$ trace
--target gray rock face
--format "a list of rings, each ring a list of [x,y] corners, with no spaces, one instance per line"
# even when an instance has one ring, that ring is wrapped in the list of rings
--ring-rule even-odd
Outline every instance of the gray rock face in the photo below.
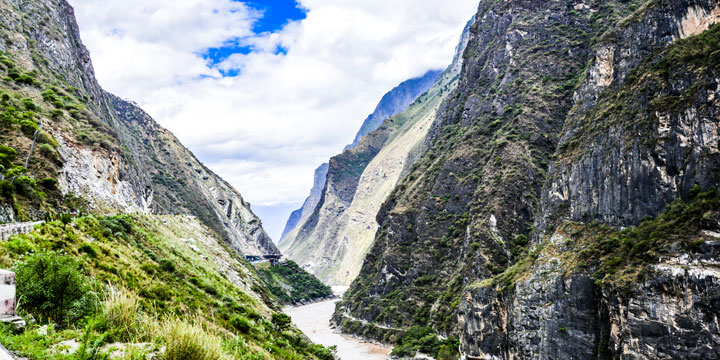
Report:
[[[659,57],[660,51],[677,40],[707,30],[710,24],[720,21],[720,4],[716,1],[682,1],[651,1],[600,41],[584,81],[575,93],[575,108],[570,112],[559,144],[557,160],[550,165],[537,222],[536,240],[549,239],[538,258],[511,290],[503,292],[482,283],[469,287],[460,306],[459,316],[462,326],[461,352],[469,359],[707,359],[720,357],[719,303],[718,236],[712,230],[696,236],[706,244],[693,251],[673,249],[677,255],[660,260],[647,280],[626,291],[596,285],[590,273],[576,270],[563,254],[572,251],[562,245],[569,240],[554,230],[556,225],[569,220],[587,222],[593,219],[620,227],[637,224],[643,216],[655,216],[677,197],[686,197],[693,184],[705,189],[720,186],[720,168],[717,72],[690,71],[681,66],[675,67],[668,88],[658,87],[644,71],[643,62]],[[627,107],[622,92],[632,92],[632,110],[639,121],[624,115],[606,115],[602,123],[593,114],[615,103]],[[679,107],[658,107],[652,99],[698,89],[695,84],[703,84],[691,99]],[[642,87],[650,87],[648,95]]]
[[[4,37],[0,40],[0,47],[11,55],[20,69],[26,72],[36,71],[42,83],[33,96],[41,99],[40,92],[52,84],[70,90],[87,109],[77,116],[87,117],[90,124],[111,135],[92,146],[82,143],[72,126],[48,120],[49,131],[58,139],[61,168],[57,176],[63,194],[72,193],[88,199],[92,210],[97,213],[140,212],[194,215],[227,241],[235,249],[243,253],[264,254],[278,253],[277,249],[263,229],[260,221],[235,189],[199,162],[190,151],[185,148],[173,134],[160,126],[137,106],[104,91],[96,81],[89,53],[82,43],[72,7],[64,0],[38,0],[34,1],[4,0],[0,3],[0,29]],[[28,209],[27,213],[42,216],[42,212]],[[4,218],[12,219],[4,210]]]
[[[648,281],[635,285],[632,292],[627,293],[599,287],[588,273],[566,273],[564,259],[553,256],[562,246],[543,251],[526,278],[518,282],[515,289],[502,294],[492,287],[481,285],[468,287],[459,312],[462,328],[461,352],[469,359],[608,359],[612,358],[635,359],[707,359],[720,357],[720,330],[716,321],[720,315],[719,271],[720,242],[708,241],[706,245],[696,253],[665,259],[655,266],[656,274]],[[557,245],[568,239],[556,235],[551,242]]]
[[[290,238],[295,238],[297,231],[294,231],[300,223],[304,223],[314,210],[320,200],[324,188],[329,167],[329,163],[324,163],[315,170],[313,186],[308,197],[301,208],[292,212],[283,231],[279,244],[281,244],[290,233]]]
[[[409,171],[415,180],[400,182],[379,213],[380,230],[358,278],[349,289],[333,319],[345,330],[386,341],[394,341],[378,329],[429,326],[439,333],[461,335],[461,352],[468,359],[685,359],[717,358],[720,341],[718,329],[718,239],[715,209],[704,214],[709,225],[702,233],[685,233],[661,251],[673,256],[627,260],[652,263],[644,279],[623,290],[596,280],[598,268],[581,266],[577,256],[596,243],[573,243],[576,239],[558,229],[575,224],[599,224],[613,230],[638,224],[643,218],[656,216],[675,199],[688,199],[695,184],[704,190],[720,187],[720,133],[717,61],[704,52],[684,58],[680,54],[704,48],[696,42],[674,51],[681,40],[704,32],[720,21],[720,2],[711,0],[653,1],[525,1],[481,2],[457,91],[444,103],[417,171]],[[451,295],[464,290],[457,309]],[[698,248],[686,247],[687,242],[705,244]],[[701,41],[714,44],[718,35]],[[601,242],[603,234],[588,241]]]
[[[593,64],[588,70],[587,79],[575,93],[576,109],[571,113],[560,141],[560,149],[570,144],[583,150],[561,152],[561,158],[550,167],[547,186],[543,194],[543,213],[549,216],[566,215],[573,220],[596,218],[608,223],[619,226],[636,223],[642,216],[658,214],[665,205],[679,196],[685,196],[693,185],[698,184],[705,189],[720,184],[720,172],[716,171],[720,162],[720,110],[718,80],[714,75],[696,75],[681,70],[687,75],[671,77],[668,89],[654,89],[638,100],[646,107],[634,112],[637,118],[648,117],[650,128],[638,121],[608,122],[601,131],[582,123],[603,95],[615,91],[626,82],[631,72],[646,59],[675,40],[703,32],[711,24],[720,20],[720,8],[716,0],[673,2],[653,1],[631,21],[611,33],[598,45]],[[649,103],[660,93],[671,95],[693,88],[699,81],[707,84],[696,95],[695,100],[682,110],[654,109]]]
[[[443,70],[431,70],[420,77],[404,81],[389,92],[385,94],[371,115],[369,115],[363,123],[353,142],[349,147],[353,147],[357,145],[362,137],[379,128],[385,120],[402,112],[420,96],[429,89],[443,72]]]
[[[405,81],[400,84],[384,95],[372,114],[369,115],[363,123],[352,144],[347,146],[345,150],[355,147],[359,144],[361,138],[378,129],[385,120],[402,112],[433,85],[438,77],[444,71],[438,70],[431,70],[422,76]],[[320,199],[325,183],[329,164],[325,163],[316,169],[313,186],[308,197],[301,208],[291,213],[284,229],[279,243],[283,243],[290,233],[290,242],[297,234],[297,230],[293,232],[298,225],[302,225],[308,218],[314,210]]]

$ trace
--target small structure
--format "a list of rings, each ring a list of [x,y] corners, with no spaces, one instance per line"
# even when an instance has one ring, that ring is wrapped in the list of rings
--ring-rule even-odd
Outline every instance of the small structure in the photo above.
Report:
[[[282,257],[282,255],[280,254],[267,254],[263,255],[245,255],[246,260],[250,262],[251,263],[255,263],[270,262],[272,266],[273,265],[277,265]]]
[[[16,315],[15,311],[16,301],[16,277],[15,273],[7,270],[0,269],[0,322],[13,324],[17,328],[21,329],[25,327],[25,322],[23,319]]]

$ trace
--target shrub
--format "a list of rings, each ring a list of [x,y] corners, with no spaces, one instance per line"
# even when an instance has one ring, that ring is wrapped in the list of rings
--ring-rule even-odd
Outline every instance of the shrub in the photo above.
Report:
[[[52,145],[44,143],[45,144],[42,144],[38,145],[38,151],[44,156],[50,158],[56,158],[57,154],[55,149]]]
[[[27,176],[20,176],[16,178],[14,185],[17,192],[24,195],[30,195],[36,187],[36,183],[35,180]]]
[[[160,268],[164,271],[171,273],[173,273],[176,271],[176,267],[174,263],[172,261],[165,259],[160,262]]]
[[[96,297],[92,290],[90,279],[84,275],[78,262],[69,257],[57,252],[50,251],[33,254],[24,261],[19,263],[15,267],[17,279],[17,291],[23,309],[35,315],[42,321],[51,321],[64,326],[72,324],[92,312],[95,307]]]
[[[39,179],[39,184],[43,187],[49,190],[53,190],[57,188],[57,184],[58,184],[57,180],[53,178],[44,178],[40,180]]]
[[[92,258],[96,258],[97,256],[97,252],[93,246],[89,244],[85,243],[78,248],[79,251],[88,255]]]
[[[21,100],[21,102],[24,108],[30,111],[35,111],[39,109],[39,107],[34,103],[32,99],[26,98],[25,98]]]
[[[291,319],[288,315],[281,313],[274,313],[272,316],[272,322],[276,327],[279,331],[285,330],[289,328],[291,323]]]
[[[38,126],[34,121],[26,119],[22,120],[21,120],[20,124],[21,130],[24,134],[30,137],[34,136],[34,133],[38,130]]]
[[[0,145],[0,165],[8,169],[12,167],[12,163],[16,160],[18,153],[14,148],[4,145]]]
[[[59,145],[56,139],[51,135],[46,132],[42,131],[38,134],[38,140],[37,138],[38,143],[42,144],[46,144],[50,145],[54,148],[58,147]]]
[[[34,250],[35,248],[32,242],[27,239],[24,235],[19,235],[17,236],[13,236],[6,244],[7,249],[13,253],[21,255],[30,252]]]
[[[252,323],[247,319],[245,317],[239,316],[234,316],[230,321],[230,323],[234,328],[243,333],[248,333],[252,327]]]
[[[29,85],[33,85],[36,83],[36,79],[30,74],[22,74],[15,78],[15,81],[21,84]]]

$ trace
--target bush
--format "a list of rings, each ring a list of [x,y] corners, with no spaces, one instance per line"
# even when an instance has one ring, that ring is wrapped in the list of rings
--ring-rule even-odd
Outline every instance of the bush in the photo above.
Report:
[[[20,124],[21,130],[24,134],[30,137],[34,136],[35,132],[39,129],[37,124],[34,121],[26,119],[25,120],[21,120]]]
[[[40,180],[39,179],[39,184],[43,187],[49,190],[53,190],[57,188],[57,184],[58,184],[57,180],[53,178],[44,178]]]
[[[4,145],[0,145],[0,163],[4,168],[8,169],[12,167],[12,163],[16,160],[18,153],[14,148]]]
[[[57,154],[55,149],[52,145],[48,144],[41,144],[39,145],[38,146],[38,151],[44,156],[48,158],[53,159],[57,158]]]
[[[143,335],[141,323],[141,315],[139,309],[140,303],[138,297],[126,289],[110,287],[104,298],[103,307],[103,316],[107,326],[118,338],[114,340],[129,341],[134,341],[137,336]]]
[[[252,323],[247,319],[245,317],[239,316],[234,316],[230,321],[230,323],[234,328],[243,333],[248,333],[252,327]]]
[[[291,324],[291,320],[290,316],[287,315],[282,313],[274,313],[272,316],[272,322],[276,327],[277,329],[281,331],[289,328]]]
[[[14,269],[17,277],[17,294],[23,309],[35,315],[41,321],[54,322],[63,326],[70,325],[94,311],[96,303],[96,296],[93,292],[90,280],[82,271],[78,262],[69,257],[57,252],[50,251],[33,254],[24,261],[17,264]]]
[[[37,138],[38,143],[43,144],[50,145],[54,148],[58,147],[59,145],[56,139],[51,135],[46,132],[42,131],[38,134],[38,140]]]
[[[32,99],[26,98],[25,98],[21,100],[22,103],[24,108],[30,111],[35,111],[39,109],[39,107],[34,103]]]
[[[89,244],[86,243],[81,245],[78,249],[79,251],[88,255],[92,258],[96,258],[97,256],[97,252],[93,246]]]
[[[12,237],[6,244],[7,249],[13,253],[20,255],[25,254],[34,250],[35,248],[32,242],[27,239],[24,235],[18,235]]]
[[[165,259],[160,262],[160,268],[164,271],[171,273],[173,273],[176,271],[176,267],[174,263],[172,261]]]

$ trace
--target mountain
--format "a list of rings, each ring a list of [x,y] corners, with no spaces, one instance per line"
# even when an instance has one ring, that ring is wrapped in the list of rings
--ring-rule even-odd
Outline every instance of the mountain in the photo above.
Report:
[[[315,170],[313,186],[308,197],[301,208],[292,212],[287,222],[280,239],[279,243],[282,248],[282,242],[288,239],[294,239],[297,233],[297,226],[308,218],[319,202],[324,186],[329,167],[329,163],[324,163]]]
[[[72,7],[64,0],[0,1],[0,223],[45,219],[27,234],[15,234],[0,244],[0,267],[14,271],[11,278],[21,305],[16,312],[30,324],[24,330],[0,326],[0,342],[22,358],[95,358],[100,357],[228,359],[232,358],[333,359],[332,350],[311,343],[281,312],[280,304],[311,301],[331,295],[330,289],[292,263],[271,266],[262,263],[259,271],[242,256],[279,253],[240,193],[206,167],[170,133],[134,104],[104,91],[96,82],[89,54],[81,42]]]
[[[398,114],[403,111],[422,94],[426,92],[443,71],[431,70],[420,77],[411,79],[403,82],[384,95],[372,114],[365,119],[352,144],[348,145],[345,150],[352,148],[357,146],[361,138],[380,127],[385,119]],[[306,221],[317,205],[324,187],[329,164],[325,163],[316,169],[314,177],[314,184],[308,197],[301,208],[291,213],[278,243],[282,243],[287,239],[294,239],[297,235],[297,226]]]
[[[450,357],[456,343],[466,359],[496,359],[715,358],[720,356],[719,330],[713,323],[720,313],[717,241],[720,228],[720,180],[718,66],[720,4],[711,0],[590,1],[481,1],[456,88],[440,105],[424,152],[395,187],[376,215],[380,227],[360,272],[335,312],[334,320],[344,332],[400,345],[394,354],[412,357],[419,350]]]
[[[133,212],[194,215],[211,228],[237,250],[243,253],[260,254],[278,253],[277,249],[241,195],[226,182],[207,168],[168,131],[160,126],[137,106],[104,91],[96,81],[88,51],[82,44],[71,6],[63,1],[3,2],[1,51],[4,75],[2,82],[5,132],[0,137],[2,144],[11,145],[20,160],[31,154],[27,175],[36,179],[48,178],[57,180],[57,189],[45,189],[46,199],[32,195],[34,190],[7,192],[0,203],[1,221],[41,219],[47,215],[69,209],[68,196],[86,200],[87,209],[95,213]],[[42,129],[38,148],[31,152],[33,132],[39,125]]]
[[[337,285],[348,285],[358,274],[364,257],[372,243],[377,229],[375,214],[400,177],[412,164],[424,145],[424,140],[433,122],[437,107],[456,85],[462,61],[461,56],[456,56],[452,65],[439,76],[432,76],[435,80],[431,87],[413,102],[402,112],[388,118],[376,129],[361,137],[356,144],[330,160],[324,187],[312,211],[280,245],[284,253],[326,283]],[[366,125],[376,121],[376,114],[383,114],[389,103],[397,103],[396,97],[410,99],[402,85],[386,95],[374,114],[366,121]],[[416,84],[427,81],[427,75],[421,79],[412,80],[402,84]],[[468,38],[464,35],[457,52],[461,53]]]
[[[385,120],[402,112],[421,95],[427,91],[435,82],[438,77],[444,72],[440,70],[431,70],[420,77],[411,79],[403,82],[384,95],[373,112],[364,121],[353,142],[349,147],[357,146],[361,138],[367,135],[381,126]]]

